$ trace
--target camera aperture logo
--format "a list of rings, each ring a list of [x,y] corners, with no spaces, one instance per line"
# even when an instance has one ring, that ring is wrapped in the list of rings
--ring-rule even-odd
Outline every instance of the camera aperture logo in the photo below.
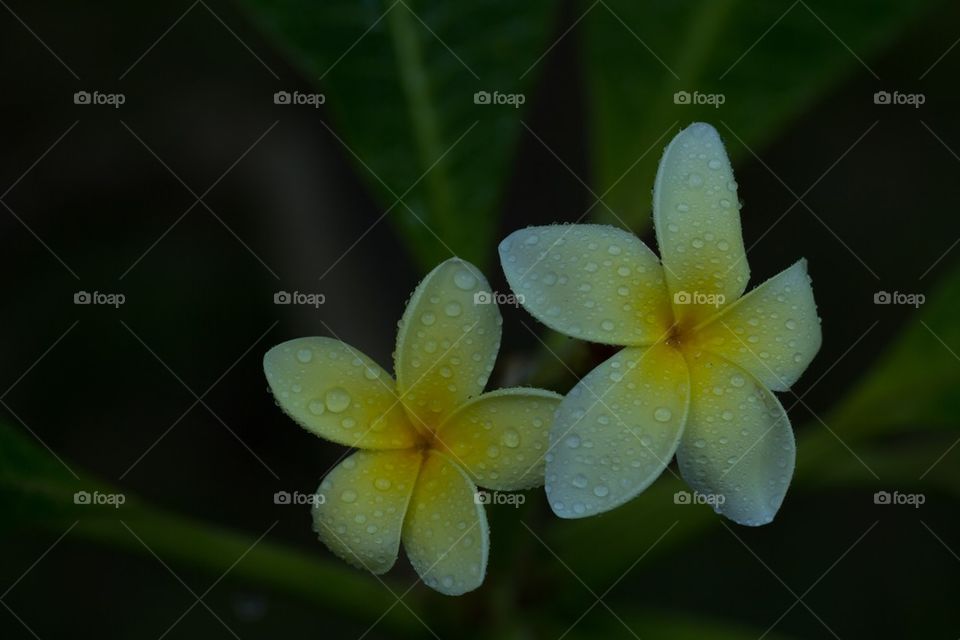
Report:
[[[111,506],[116,509],[120,508],[126,501],[126,496],[122,493],[102,493],[98,491],[91,492],[85,491],[74,492],[73,499],[74,504],[88,506]]]
[[[301,305],[312,306],[317,309],[326,302],[325,294],[321,293],[311,293],[295,291],[291,292],[283,291],[277,291],[274,295],[274,304],[281,305]]]
[[[925,303],[925,295],[920,293],[905,293],[896,291],[892,292],[883,291],[879,291],[874,294],[874,304],[881,305],[907,305],[917,308]]]
[[[474,93],[473,100],[475,105],[509,105],[518,108],[525,103],[525,94],[521,93],[502,93],[498,91],[489,92],[481,90]]]
[[[313,506],[325,504],[326,500],[325,495],[321,493],[311,494],[298,491],[289,492],[287,491],[277,491],[272,498],[275,505],[308,505]]]
[[[674,93],[673,98],[674,105],[709,105],[718,108],[725,103],[726,99],[724,94],[720,93],[702,93],[698,91],[689,92],[681,90]]]
[[[524,303],[524,298],[523,294],[506,294],[495,291],[478,291],[474,293],[473,300],[475,305],[486,305],[490,304],[507,305],[518,307]]]
[[[283,105],[310,106],[317,108],[325,103],[325,94],[321,93],[305,93],[298,91],[289,92],[280,90],[274,93],[273,102],[277,105]]]
[[[518,508],[525,503],[527,497],[523,494],[494,491],[477,490],[474,495],[474,503],[478,505],[506,505]]]
[[[918,108],[925,103],[926,99],[925,94],[921,93],[902,93],[898,91],[889,92],[881,90],[874,93],[873,100],[874,104],[879,105],[885,105],[910,106]]]
[[[717,308],[725,303],[725,295],[716,293],[704,293],[696,291],[690,292],[681,290],[674,293],[673,299],[675,305],[689,305],[693,304],[700,305],[708,305]]]
[[[80,105],[109,106],[118,108],[125,103],[127,97],[122,93],[106,93],[98,91],[88,91],[83,90],[73,93],[73,104]]]
[[[121,293],[106,293],[95,291],[91,292],[83,291],[74,292],[73,301],[75,305],[93,305],[112,306],[117,309],[124,304],[126,300],[125,295]]]
[[[898,491],[889,492],[885,491],[879,491],[874,494],[873,500],[875,505],[886,505],[909,506],[918,508],[925,503],[926,499],[925,494],[919,493],[902,493]]]

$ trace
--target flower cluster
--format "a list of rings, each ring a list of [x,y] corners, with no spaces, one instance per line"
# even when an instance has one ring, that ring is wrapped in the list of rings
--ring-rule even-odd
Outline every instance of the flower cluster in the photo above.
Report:
[[[804,259],[744,295],[749,273],[741,231],[736,181],[720,138],[713,127],[697,122],[678,134],[664,152],[654,187],[653,215],[660,258],[630,232],[601,225],[559,225],[521,229],[500,243],[501,263],[509,284],[526,310],[553,330],[584,340],[625,347],[585,376],[563,397],[544,390],[518,388],[483,393],[499,347],[501,319],[496,305],[485,303],[489,286],[475,267],[454,257],[435,268],[416,289],[401,321],[395,356],[396,382],[370,359],[341,342],[325,338],[305,338],[281,344],[265,355],[264,367],[274,395],[286,414],[320,437],[359,449],[323,478],[313,516],[319,538],[338,555],[377,574],[392,567],[402,540],[413,566],[428,585],[446,594],[461,594],[482,584],[490,540],[477,486],[508,492],[544,484],[551,509],[562,518],[590,517],[626,503],[652,483],[676,455],[682,477],[720,513],[738,523],[755,526],[770,522],[780,507],[793,474],[796,447],[786,412],[772,392],[788,390],[818,352],[822,335]]]

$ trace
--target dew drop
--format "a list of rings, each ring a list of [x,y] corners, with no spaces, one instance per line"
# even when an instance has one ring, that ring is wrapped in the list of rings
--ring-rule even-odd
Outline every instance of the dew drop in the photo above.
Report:
[[[470,290],[474,288],[477,281],[474,275],[465,270],[461,270],[456,273],[454,277],[454,282],[457,287],[462,290]]]
[[[327,391],[325,398],[325,404],[327,409],[335,413],[339,413],[347,409],[351,403],[351,398],[348,392],[344,388],[337,387]]]
[[[444,310],[446,315],[450,317],[456,317],[462,314],[462,306],[457,302],[451,302],[446,305]]]
[[[672,413],[670,409],[666,407],[658,407],[654,412],[654,419],[657,421],[662,423],[667,422],[671,419]]]
[[[517,431],[513,429],[508,429],[504,431],[502,438],[502,443],[507,447],[511,448],[515,448],[519,446],[521,438]]]

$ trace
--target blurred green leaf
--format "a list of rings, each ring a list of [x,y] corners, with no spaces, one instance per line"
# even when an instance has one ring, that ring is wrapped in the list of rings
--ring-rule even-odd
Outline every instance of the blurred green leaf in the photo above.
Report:
[[[411,634],[422,629],[414,614],[419,605],[419,594],[412,592],[403,598],[409,609],[395,605],[395,598],[390,591],[403,594],[405,587],[376,580],[339,562],[328,562],[308,554],[244,534],[236,533],[168,513],[145,504],[129,493],[124,491],[125,503],[119,508],[107,505],[77,504],[74,495],[78,492],[117,494],[122,490],[80,474],[76,476],[49,452],[8,425],[0,423],[0,509],[4,513],[2,532],[9,533],[42,527],[58,535],[76,522],[71,534],[140,554],[155,554],[176,569],[184,565],[201,568],[219,576],[235,563],[230,572],[230,578],[243,580],[262,588],[272,588],[306,600],[321,610],[334,611],[369,623],[383,615],[382,625],[396,633]]]
[[[773,632],[764,633],[761,629],[747,627],[734,623],[698,614],[694,617],[684,612],[665,612],[661,610],[648,610],[621,616],[621,621],[608,615],[609,621],[603,629],[603,633],[585,634],[572,634],[571,638],[635,638],[668,638],[672,640],[701,640],[705,638],[712,640],[755,640],[761,636],[770,640],[787,640],[788,636]]]
[[[960,423],[960,338],[960,269],[954,269],[928,297],[926,303],[904,330],[896,342],[871,368],[870,374],[862,379],[834,412],[829,423],[850,436],[871,435],[893,430],[936,428],[959,429]]]
[[[311,2],[306,0],[245,0],[256,21],[261,22],[312,80],[319,80],[335,123],[332,128],[366,180],[401,231],[423,270],[429,269],[452,252],[483,267],[492,256],[499,206],[520,128],[520,109],[504,104],[474,104],[474,92],[527,93],[533,76],[518,79],[517,62],[533,61],[542,53],[553,19],[553,1],[540,0],[518,3],[501,0],[486,0],[464,4],[425,0]]]
[[[584,19],[586,63],[595,190],[599,195],[611,190],[603,200],[618,217],[639,233],[649,225],[650,193],[661,151],[677,128],[697,120],[711,121],[722,131],[734,160],[746,151],[741,141],[756,150],[854,70],[874,76],[869,59],[940,1],[858,0],[838,3],[821,0],[770,2],[730,0],[696,0],[688,2],[633,2],[629,0],[610,0],[594,5],[584,0],[582,7],[594,6]],[[694,94],[722,94],[725,100],[719,107],[692,104]],[[675,104],[674,94],[681,90],[691,95],[691,104]],[[613,223],[613,214],[602,206],[595,210],[602,221]],[[872,104],[872,94],[863,95],[864,109]]]

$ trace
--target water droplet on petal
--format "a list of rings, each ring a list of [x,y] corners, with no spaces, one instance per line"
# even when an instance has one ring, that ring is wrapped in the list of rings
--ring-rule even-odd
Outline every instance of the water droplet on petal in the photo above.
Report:
[[[446,305],[444,310],[446,315],[450,317],[456,317],[462,314],[462,306],[457,302],[451,302]]]
[[[348,392],[344,388],[337,387],[327,391],[325,398],[325,404],[327,409],[335,413],[339,413],[347,409],[351,403],[351,398]]]
[[[454,277],[454,282],[457,287],[462,290],[469,290],[475,287],[477,280],[475,276],[466,270],[462,270],[457,272]]]

